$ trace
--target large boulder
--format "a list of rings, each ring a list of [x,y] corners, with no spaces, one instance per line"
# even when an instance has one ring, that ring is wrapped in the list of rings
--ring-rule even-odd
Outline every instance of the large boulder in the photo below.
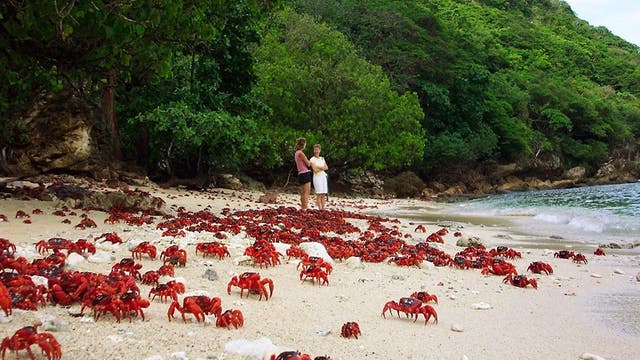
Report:
[[[39,98],[19,121],[24,125],[27,141],[22,145],[18,145],[11,149],[13,155],[11,161],[4,162],[2,170],[11,175],[32,175],[57,170],[92,172],[102,169],[107,161],[110,153],[108,149],[106,132],[98,129],[100,114],[99,108],[87,101],[78,97],[73,91],[63,91],[56,93],[49,93]]]
[[[345,187],[355,194],[368,196],[376,198],[381,198],[385,196],[385,193],[383,188],[384,182],[376,175],[373,172],[360,170],[349,170],[340,174],[337,182],[341,187]]]
[[[586,174],[586,170],[584,167],[578,166],[579,167],[574,167],[565,171],[563,174],[563,178],[567,179],[576,180],[580,180],[584,178]]]
[[[414,173],[410,171],[405,171],[391,178],[385,180],[384,185],[385,191],[392,193],[401,198],[412,197],[419,197],[426,186],[422,179]]]

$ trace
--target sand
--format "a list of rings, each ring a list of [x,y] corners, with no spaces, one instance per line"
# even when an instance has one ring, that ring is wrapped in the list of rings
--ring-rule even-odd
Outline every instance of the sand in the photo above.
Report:
[[[98,211],[86,212],[97,224],[97,228],[76,229],[80,216],[68,216],[72,224],[64,224],[61,217],[53,215],[60,203],[6,199],[0,201],[0,214],[7,215],[9,222],[0,222],[0,237],[17,244],[17,254],[31,259],[38,257],[34,244],[40,240],[58,236],[73,240],[94,238],[115,230],[128,244],[97,243],[97,253],[109,262],[81,261],[73,267],[78,270],[108,273],[117,261],[131,256],[130,245],[145,240],[154,243],[160,252],[171,244],[179,244],[188,251],[187,266],[176,268],[176,279],[184,283],[188,294],[203,294],[220,297],[224,309],[240,309],[245,316],[244,326],[238,329],[217,328],[213,316],[200,324],[189,314],[186,320],[167,321],[168,303],[155,299],[145,311],[145,319],[122,320],[119,324],[109,313],[94,322],[91,310],[85,310],[85,316],[71,316],[80,312],[80,304],[69,307],[48,305],[36,311],[15,310],[11,316],[0,315],[0,337],[9,336],[23,326],[41,322],[40,331],[52,332],[61,345],[64,359],[268,359],[274,353],[293,348],[314,357],[324,355],[337,359],[576,359],[582,358],[637,359],[640,355],[640,306],[639,257],[620,254],[597,256],[585,251],[589,264],[576,264],[569,260],[554,258],[554,250],[540,246],[518,247],[519,242],[497,223],[486,225],[456,219],[451,224],[467,236],[476,236],[489,248],[504,244],[522,252],[522,259],[511,260],[523,274],[532,261],[546,261],[556,270],[552,275],[525,273],[538,281],[538,289],[515,287],[502,282],[503,276],[481,275],[479,270],[463,270],[450,267],[402,267],[387,263],[363,263],[363,268],[352,268],[345,262],[335,262],[327,287],[299,280],[298,259],[283,258],[280,265],[264,268],[238,264],[237,260],[254,240],[241,233],[227,241],[231,256],[222,260],[195,255],[195,243],[214,240],[208,233],[189,233],[183,238],[163,237],[155,225],[136,226],[103,223],[108,214]],[[212,189],[206,192],[158,188],[151,186],[143,189],[164,199],[171,214],[180,206],[189,211],[208,210],[219,216],[225,207],[233,211],[283,206],[297,207],[298,199],[295,194],[280,194],[277,204],[258,204],[259,192]],[[438,313],[438,323],[393,316],[381,317],[381,311],[386,302],[408,296],[415,291],[426,291],[438,296],[439,304],[431,304]],[[387,216],[400,207],[440,208],[441,204],[407,200],[346,199],[332,196],[327,208]],[[241,299],[236,287],[227,295],[227,284],[232,276],[251,270],[273,280],[275,288],[272,298],[260,301],[255,294]],[[396,224],[408,242],[422,241],[446,219],[427,221],[403,220],[399,223],[383,223],[390,227]],[[358,339],[341,337],[340,332],[343,323],[357,321],[362,332]],[[451,231],[439,247],[452,256],[460,250]],[[31,225],[13,217],[19,209],[31,214],[36,207],[44,213],[31,215]],[[163,262],[143,257],[141,272],[157,269]],[[214,270],[219,278],[213,281],[202,276],[208,270]],[[151,286],[140,285],[142,296],[147,297]],[[420,223],[428,229],[426,234],[413,231]],[[367,222],[350,219],[351,223],[364,228]],[[37,360],[46,358],[35,350]],[[28,358],[27,352],[21,351],[20,358]]]

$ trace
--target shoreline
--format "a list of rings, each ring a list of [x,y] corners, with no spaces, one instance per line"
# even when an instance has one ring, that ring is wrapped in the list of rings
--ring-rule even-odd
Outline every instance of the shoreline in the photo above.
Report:
[[[464,224],[464,235],[479,237],[487,246],[506,245],[522,252],[522,259],[513,260],[519,271],[538,281],[538,289],[518,288],[502,282],[502,276],[483,276],[476,270],[463,270],[450,267],[405,267],[387,263],[363,263],[363,268],[351,268],[344,262],[336,261],[327,287],[299,281],[298,259],[283,258],[280,265],[262,268],[235,263],[252,239],[242,232],[229,238],[227,244],[232,257],[221,260],[194,255],[194,243],[211,239],[210,234],[190,233],[184,238],[163,237],[155,227],[159,219],[149,226],[135,227],[119,224],[105,224],[106,212],[88,211],[99,227],[93,229],[76,229],[79,218],[74,216],[70,225],[60,223],[61,218],[52,215],[55,203],[7,199],[0,202],[9,222],[0,224],[0,236],[17,244],[20,253],[35,257],[34,242],[54,236],[91,239],[109,231],[117,231],[125,241],[123,245],[98,244],[98,252],[107,254],[108,263],[82,262],[75,267],[83,271],[108,271],[116,260],[132,255],[125,242],[148,240],[156,244],[159,252],[170,244],[185,245],[189,258],[187,266],[177,269],[175,278],[185,282],[187,294],[204,293],[222,298],[223,308],[238,308],[244,313],[245,323],[241,328],[228,330],[215,327],[215,323],[197,323],[192,316],[185,321],[167,321],[167,304],[154,299],[145,311],[146,318],[116,322],[109,314],[94,322],[87,310],[82,318],[69,316],[79,311],[79,306],[48,306],[35,312],[15,310],[9,319],[0,314],[0,337],[9,336],[20,327],[51,317],[55,319],[52,332],[61,344],[64,358],[111,359],[126,357],[149,360],[172,359],[268,359],[268,351],[298,350],[313,356],[328,355],[334,360],[351,358],[388,359],[394,358],[437,359],[542,358],[575,359],[586,353],[595,354],[607,359],[632,359],[640,350],[640,333],[621,333],[615,328],[640,318],[636,295],[640,294],[640,284],[635,278],[640,268],[640,257],[614,254],[598,258],[587,252],[588,264],[577,265],[568,260],[554,258],[548,249],[525,248],[514,242],[517,236],[500,227]],[[164,198],[171,213],[181,205],[189,211],[207,210],[219,216],[226,207],[232,211],[297,206],[297,194],[279,194],[278,203],[269,205],[256,202],[262,193],[216,189],[205,192],[150,187],[142,189]],[[407,296],[415,290],[438,294],[439,304],[433,305],[439,316],[438,324],[401,318],[380,315],[385,302]],[[240,298],[236,289],[227,295],[226,287],[231,275],[253,270],[273,280],[275,287],[272,299],[259,301],[256,296]],[[370,212],[388,211],[407,202],[402,200],[345,199],[332,196],[327,209],[366,214]],[[627,293],[620,302],[601,306],[599,310],[624,311],[626,317],[612,316],[619,320],[612,326],[598,321],[591,300],[606,293]],[[388,214],[377,216],[400,219],[399,223],[384,223],[419,241],[440,227],[426,223],[427,234],[413,231],[419,222]],[[539,275],[524,271],[530,261],[548,261],[556,271],[551,275]],[[363,334],[357,339],[340,337],[340,327],[347,321],[358,321]],[[45,214],[32,216],[33,224],[22,224],[12,216],[20,208],[30,213],[35,208],[41,208]],[[452,234],[447,234],[444,244],[433,244],[451,255],[461,250]],[[143,270],[158,268],[159,260],[141,259]],[[218,280],[202,278],[206,270],[215,270]],[[151,287],[141,284],[141,294],[146,297]],[[231,352],[224,349],[242,341],[243,345]],[[474,309],[480,303],[491,307],[485,310]],[[349,219],[349,223],[365,226],[362,221]],[[259,342],[265,338],[270,341],[260,349]],[[512,239],[495,237],[508,234]]]

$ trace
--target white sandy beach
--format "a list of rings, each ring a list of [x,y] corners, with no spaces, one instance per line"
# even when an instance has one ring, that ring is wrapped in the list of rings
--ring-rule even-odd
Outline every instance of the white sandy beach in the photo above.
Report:
[[[350,268],[343,262],[336,262],[327,287],[300,281],[297,260],[284,258],[280,265],[263,269],[234,262],[253,241],[240,233],[227,243],[231,256],[222,260],[195,255],[195,243],[214,240],[210,233],[188,233],[186,237],[162,237],[155,224],[138,227],[121,224],[105,224],[106,213],[92,210],[86,214],[98,224],[97,228],[77,229],[80,217],[68,216],[72,224],[64,224],[61,217],[53,215],[57,204],[52,202],[0,199],[0,214],[7,215],[9,222],[0,222],[0,237],[17,244],[16,256],[38,257],[34,244],[40,240],[61,237],[73,240],[94,238],[104,233],[116,231],[126,243],[134,244],[144,240],[156,245],[159,253],[172,243],[181,245],[188,253],[187,266],[176,268],[176,278],[186,285],[186,295],[197,293],[220,297],[223,309],[240,309],[245,316],[244,326],[238,329],[217,328],[214,322],[197,323],[191,314],[185,323],[180,319],[169,322],[167,316],[168,304],[155,299],[145,311],[146,319],[135,318],[116,323],[114,316],[106,315],[94,322],[89,309],[82,318],[70,316],[80,311],[80,305],[65,307],[48,305],[37,311],[15,310],[7,319],[0,311],[0,337],[10,336],[19,328],[39,322],[54,322],[40,326],[40,331],[52,332],[61,345],[64,359],[267,359],[274,353],[290,348],[314,356],[326,355],[334,359],[546,359],[636,359],[640,357],[640,282],[635,278],[640,272],[640,257],[614,254],[599,257],[584,251],[589,263],[577,265],[570,260],[554,258],[552,249],[519,247],[514,235],[497,226],[481,226],[457,222],[465,236],[476,236],[489,248],[504,244],[522,252],[522,258],[512,260],[519,272],[537,280],[539,289],[516,287],[502,282],[503,276],[484,276],[477,270],[462,270],[451,267],[401,267],[387,263],[363,263],[364,268]],[[261,193],[214,189],[208,192],[153,188],[143,189],[166,200],[170,212],[182,205],[187,211],[208,210],[219,216],[225,207],[233,211],[281,206],[297,207],[297,194],[280,194],[277,204],[268,205],[256,202]],[[385,302],[408,296],[415,291],[425,291],[438,295],[439,303],[433,306],[438,314],[438,323],[387,316],[383,319],[381,312]],[[232,276],[251,270],[273,280],[275,287],[272,299],[259,301],[256,295],[241,299],[237,287],[227,294],[227,284]],[[431,205],[417,200],[366,200],[344,199],[331,196],[328,209],[373,213],[400,206]],[[97,243],[98,251],[112,260],[104,263],[84,261],[75,266],[77,270],[108,273],[115,262],[132,256],[127,244]],[[398,226],[402,233],[411,235],[407,242],[423,241],[429,233],[438,231],[438,225],[426,221],[427,234],[414,232],[418,224],[402,221]],[[358,339],[340,337],[341,326],[348,321],[358,322],[362,333]],[[555,269],[552,275],[525,273],[532,261],[545,261]],[[451,230],[440,248],[452,256],[460,250]],[[13,217],[19,209],[31,214],[38,207],[44,213],[31,215],[31,225]],[[158,268],[163,262],[143,257],[141,272]],[[202,276],[207,269],[214,269],[220,278],[212,281]],[[147,296],[151,286],[140,285],[142,296]],[[364,221],[349,219],[359,227],[367,226]],[[28,358],[27,352],[20,351],[20,359]],[[46,358],[35,350],[38,359]]]

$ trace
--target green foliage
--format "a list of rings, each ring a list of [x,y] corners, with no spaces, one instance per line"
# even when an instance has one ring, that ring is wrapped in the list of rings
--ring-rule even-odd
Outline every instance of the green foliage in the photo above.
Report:
[[[131,124],[139,128],[144,127],[148,133],[151,140],[149,146],[150,151],[149,156],[150,166],[158,165],[168,173],[193,176],[201,173],[203,168],[227,169],[236,170],[240,167],[259,157],[259,151],[265,140],[264,136],[260,135],[256,122],[250,119],[234,116],[222,111],[214,112],[195,111],[184,103],[170,103],[130,120]]]
[[[343,35],[313,21],[311,17],[299,15],[290,10],[285,10],[277,15],[262,44],[257,50],[258,65],[256,69],[259,79],[256,89],[256,95],[273,110],[269,119],[273,127],[279,129],[296,129],[298,134],[309,133],[308,139],[322,143],[325,154],[334,162],[354,167],[363,167],[375,169],[390,169],[404,167],[419,159],[423,151],[423,141],[420,123],[423,117],[417,97],[411,93],[400,95],[394,90],[380,67],[374,66],[359,57],[352,46]],[[290,142],[298,136],[291,136]]]
[[[423,0],[412,2],[372,0],[367,1],[345,0],[327,1],[297,0],[297,8],[316,17],[345,33],[367,59],[382,66],[399,89],[416,92],[426,116],[422,124],[426,130],[427,150],[422,165],[428,168],[441,166],[444,161],[471,162],[488,160],[511,161],[545,152],[554,153],[569,162],[593,164],[601,158],[602,143],[606,145],[605,155],[615,147],[624,146],[639,136],[635,114],[640,105],[638,88],[640,71],[638,47],[622,41],[603,28],[594,28],[577,18],[566,3],[547,0],[483,1]],[[579,145],[565,147],[566,138],[575,140]],[[595,152],[579,151],[586,146]]]
[[[556,109],[548,108],[541,111],[541,115],[546,118],[545,119],[549,128],[552,132],[556,132],[563,131],[569,132],[573,129],[573,125],[570,119],[560,111]]]
[[[319,142],[333,165],[392,171],[410,169],[420,174],[452,162],[473,165],[479,162],[502,162],[546,155],[559,156],[568,167],[577,164],[594,167],[607,158],[638,145],[640,134],[640,50],[601,27],[595,28],[575,16],[567,2],[551,0],[416,0],[299,0],[288,2],[294,9],[282,9],[283,1],[233,0],[140,0],[48,1],[0,1],[0,119],[0,145],[24,144],[24,125],[17,121],[39,94],[69,88],[99,104],[107,69],[117,69],[116,107],[125,154],[154,170],[162,163],[172,173],[196,174],[206,172],[209,167],[264,171],[290,163],[293,139],[303,135],[312,143]]]

